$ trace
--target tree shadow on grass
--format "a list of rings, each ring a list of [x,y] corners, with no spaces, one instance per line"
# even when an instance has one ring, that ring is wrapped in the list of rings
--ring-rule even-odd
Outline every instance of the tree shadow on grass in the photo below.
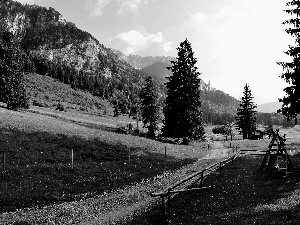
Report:
[[[204,192],[188,192],[180,194],[171,201],[171,220],[170,224],[252,224],[300,224],[300,194],[299,183],[296,183],[293,176],[289,178],[284,178],[282,174],[272,173],[267,182],[264,182],[266,172],[257,172],[263,157],[245,157],[237,159],[233,166],[229,165],[225,167],[221,176],[217,175],[213,175],[204,181],[204,186],[211,186],[211,188]],[[163,224],[164,222],[161,212],[160,206],[156,206],[145,214],[135,218],[126,224]],[[300,157],[299,155],[291,157],[299,175],[300,173]]]
[[[57,202],[71,201],[91,197],[136,183],[148,178],[154,177],[162,173],[166,170],[174,170],[195,161],[195,159],[179,159],[168,156],[167,162],[165,162],[165,155],[151,152],[146,145],[141,144],[130,148],[130,160],[128,148],[121,140],[114,143],[104,139],[95,138],[87,140],[76,136],[70,136],[59,134],[55,134],[44,132],[26,132],[18,130],[10,130],[2,128],[0,131],[0,138],[1,150],[5,150],[5,172],[2,167],[0,170],[0,212],[6,212],[26,207],[37,206],[42,206]],[[72,162],[72,149],[73,151],[73,165]]]

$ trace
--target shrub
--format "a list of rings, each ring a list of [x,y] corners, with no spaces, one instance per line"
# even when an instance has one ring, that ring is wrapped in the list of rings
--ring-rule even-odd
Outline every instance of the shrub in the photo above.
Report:
[[[212,130],[213,133],[216,134],[225,134],[225,127],[223,126],[216,126],[218,127],[214,127]]]
[[[57,110],[61,111],[65,111],[65,108],[63,104],[59,103],[58,102],[56,109]]]

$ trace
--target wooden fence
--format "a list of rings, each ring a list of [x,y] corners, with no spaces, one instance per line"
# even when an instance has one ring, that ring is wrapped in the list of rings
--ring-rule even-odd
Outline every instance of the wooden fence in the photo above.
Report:
[[[168,221],[170,220],[171,210],[171,199],[175,197],[178,194],[183,192],[201,190],[199,191],[204,190],[209,188],[211,187],[203,187],[203,182],[206,177],[217,171],[218,171],[221,176],[222,172],[222,169],[226,164],[231,163],[232,166],[235,158],[236,159],[239,155],[240,151],[237,151],[236,153],[222,161],[221,161],[209,166],[201,171],[196,172],[183,179],[159,192],[151,193],[152,198],[153,197],[161,197],[161,203],[162,213],[163,217],[167,219]],[[199,182],[199,187],[197,188],[189,188],[191,185],[196,183]],[[166,210],[166,206],[167,208],[167,213]]]

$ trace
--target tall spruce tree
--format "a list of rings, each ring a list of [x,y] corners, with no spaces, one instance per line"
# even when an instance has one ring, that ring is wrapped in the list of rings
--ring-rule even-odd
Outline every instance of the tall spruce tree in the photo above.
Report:
[[[25,88],[24,81],[24,73],[27,66],[28,59],[25,53],[21,49],[18,44],[17,45],[13,39],[13,35],[9,32],[2,32],[0,35],[0,101],[6,103],[8,109],[27,108],[29,107],[29,103]]]
[[[155,137],[155,133],[158,129],[158,125],[160,117],[159,95],[159,94],[156,86],[153,81],[152,77],[147,77],[145,82],[145,86],[142,88],[140,97],[141,101],[141,114],[144,127],[148,128],[148,135],[151,137]]]
[[[167,90],[166,105],[165,103],[164,113],[165,117],[163,131],[164,136],[181,139],[186,143],[189,141],[202,140],[204,139],[204,131],[202,119],[201,104],[202,103],[200,97],[201,93],[200,88],[200,80],[199,76],[200,74],[197,70],[196,64],[197,60],[194,56],[190,42],[186,38],[177,49],[178,53],[177,61],[171,61],[172,66],[168,68],[172,71],[173,75],[167,78],[168,80],[166,84]]]
[[[253,98],[248,84],[246,84],[244,88],[244,93],[243,91],[244,96],[242,97],[240,102],[240,106],[237,110],[237,118],[236,116],[237,125],[242,131],[244,140],[246,138],[250,138],[254,131],[255,131],[256,125],[256,111],[254,110],[257,106],[254,104],[252,100]]]
[[[289,50],[284,52],[292,58],[292,62],[279,62],[278,64],[283,67],[283,73],[280,77],[285,80],[290,86],[287,87],[283,90],[286,92],[286,96],[278,100],[283,103],[281,110],[278,111],[281,112],[286,116],[288,120],[293,118],[297,124],[297,116],[300,112],[300,0],[293,0],[289,2],[288,1],[287,6],[291,8],[284,11],[292,16],[292,18],[283,22],[283,24],[291,26],[285,30],[290,35],[295,38],[295,46],[290,45]]]

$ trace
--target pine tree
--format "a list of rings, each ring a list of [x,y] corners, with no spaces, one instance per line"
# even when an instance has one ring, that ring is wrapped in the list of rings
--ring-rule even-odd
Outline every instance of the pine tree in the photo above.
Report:
[[[254,110],[256,107],[253,102],[252,100],[253,98],[248,84],[246,84],[244,88],[243,96],[240,103],[240,107],[237,110],[237,118],[236,116],[237,125],[242,131],[244,140],[246,138],[250,138],[254,131],[255,131],[256,123],[256,111]]]
[[[164,110],[165,115],[163,132],[164,136],[181,139],[185,142],[199,140],[204,140],[204,130],[202,121],[201,102],[200,97],[201,93],[200,88],[200,80],[199,76],[200,74],[197,70],[196,64],[197,60],[194,56],[190,42],[186,39],[177,49],[178,53],[177,61],[171,61],[173,67],[167,68],[172,71],[173,75],[167,78],[168,80],[166,84],[167,90],[166,104]]]
[[[25,88],[24,81],[24,75],[25,70],[28,66],[28,60],[26,55],[16,43],[14,42],[12,33],[7,32],[3,32],[0,37],[0,91],[0,101],[6,103],[8,109],[27,108],[29,107],[29,103]]]
[[[147,77],[145,82],[146,82],[144,87],[142,88],[140,97],[141,99],[141,114],[143,123],[145,128],[148,128],[148,134],[149,136],[154,138],[155,137],[155,133],[158,129],[158,125],[160,117],[160,116],[159,95],[158,90],[153,81],[152,77]]]
[[[294,17],[290,19],[283,22],[283,24],[292,26],[285,30],[290,35],[295,38],[295,46],[289,46],[289,50],[284,53],[292,57],[292,62],[279,62],[278,64],[283,67],[283,73],[280,77],[285,80],[290,86],[287,87],[283,90],[286,92],[286,96],[278,100],[283,103],[281,110],[278,111],[281,112],[289,119],[294,119],[297,124],[297,116],[300,112],[300,103],[299,105],[300,99],[300,17],[299,19],[300,13],[300,0],[294,0],[287,3],[287,6],[292,8],[284,11]]]

